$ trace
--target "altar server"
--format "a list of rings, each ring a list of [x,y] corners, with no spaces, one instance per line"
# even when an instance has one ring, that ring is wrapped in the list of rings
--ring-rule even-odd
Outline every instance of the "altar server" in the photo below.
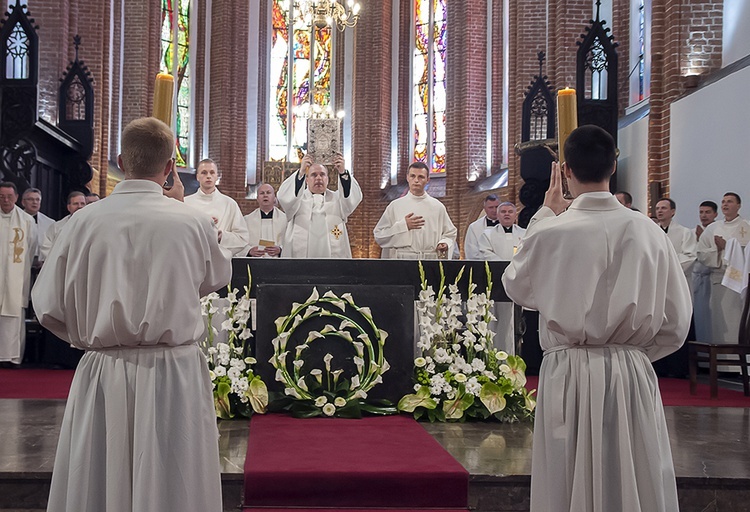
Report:
[[[346,225],[348,217],[353,213],[363,198],[360,186],[352,174],[346,170],[343,156],[337,153],[333,160],[333,166],[339,177],[339,190],[333,191],[328,189],[329,180],[326,166],[314,162],[310,154],[302,158],[300,170],[286,179],[279,188],[278,199],[287,216],[287,227],[283,249],[283,257],[300,258],[351,258],[352,254]]]
[[[446,208],[441,202],[427,194],[425,188],[429,180],[429,170],[423,162],[415,162],[410,165],[407,171],[407,181],[410,189],[406,196],[396,199],[388,205],[374,230],[375,241],[383,248],[391,249],[391,257],[395,259],[425,259],[448,258],[453,254],[457,230],[448,215]]]
[[[184,198],[184,202],[210,216],[213,220],[220,232],[221,246],[230,251],[233,256],[244,256],[249,242],[249,236],[246,225],[239,206],[235,200],[221,193],[217,188],[220,177],[216,163],[210,159],[204,159],[198,165],[196,172],[196,178],[200,185],[199,190],[195,193]]]
[[[500,201],[495,194],[490,194],[484,199],[483,204],[484,214],[477,220],[468,226],[464,243],[465,258],[469,260],[478,260],[482,259],[479,249],[479,240],[483,232],[488,229],[498,225],[498,208]]]
[[[0,182],[0,362],[16,364],[22,363],[25,341],[25,310],[29,301],[29,294],[31,266],[37,250],[37,234],[34,219],[15,204],[18,198],[17,188],[13,182]]]
[[[218,232],[209,217],[180,202],[163,195],[162,184],[170,173],[179,180],[172,157],[175,136],[169,127],[153,117],[132,121],[122,132],[122,153],[117,160],[126,177],[105,200],[90,205],[72,218],[54,246],[31,293],[41,325],[85,351],[74,376],[62,423],[54,464],[48,508],[48,512],[131,512],[135,511],[202,512],[222,510],[218,438],[211,383],[206,359],[196,342],[204,330],[199,297],[226,286],[231,277],[231,255],[218,244]]]
[[[555,163],[544,205],[531,220],[525,237],[502,278],[507,295],[522,306],[540,311],[540,342],[545,354],[541,369],[533,441],[531,495],[531,512],[565,511],[594,512],[637,510],[653,512],[675,512],[679,507],[668,433],[658,383],[651,362],[676,350],[682,344],[690,324],[691,304],[688,286],[674,248],[657,225],[646,216],[623,207],[609,191],[609,180],[615,169],[615,144],[610,134],[598,127],[587,125],[574,130],[566,141],[564,172],[575,200],[571,204],[563,198],[560,171]]]
[[[692,284],[696,340],[707,342],[711,341],[711,319],[710,308],[711,286],[711,273],[712,269],[703,265],[700,261],[696,261],[692,270]],[[696,226],[695,236],[698,242],[705,229],[716,220],[718,213],[718,205],[712,201],[703,201],[699,206],[699,214],[700,224]]]
[[[273,187],[266,183],[260,185],[257,190],[257,196],[259,208],[244,217],[248,230],[250,243],[247,255],[251,257],[279,257],[282,251],[283,241],[285,235],[287,220],[285,213],[276,207],[276,196]]]
[[[743,303],[740,295],[734,291],[721,285],[727,266],[724,260],[724,252],[727,241],[733,238],[737,240],[743,249],[750,241],[750,223],[739,215],[741,200],[739,195],[729,191],[722,197],[721,208],[724,219],[708,225],[702,233],[698,242],[697,256],[699,262],[711,270],[711,289],[710,304],[711,326],[711,342],[716,343],[737,343]]]

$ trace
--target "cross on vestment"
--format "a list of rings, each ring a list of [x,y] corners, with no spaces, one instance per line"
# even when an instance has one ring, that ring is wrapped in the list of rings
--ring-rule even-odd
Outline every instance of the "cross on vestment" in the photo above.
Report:
[[[337,225],[332,229],[331,234],[333,234],[336,239],[337,241],[343,233],[343,231],[339,229],[338,225]]]
[[[746,234],[746,231],[744,227],[745,226],[741,227],[740,232],[741,237],[744,238]]]

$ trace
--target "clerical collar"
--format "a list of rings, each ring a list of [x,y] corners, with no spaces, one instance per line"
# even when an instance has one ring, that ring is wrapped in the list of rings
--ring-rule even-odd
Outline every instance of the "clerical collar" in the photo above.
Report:
[[[491,220],[490,218],[486,218],[486,223],[487,227],[493,227],[498,225],[499,224],[499,220]]]
[[[512,226],[507,227],[503,226],[502,226],[506,234],[507,233],[512,233]]]
[[[668,233],[669,225],[665,226],[661,226],[662,230],[666,233]]]
[[[36,224],[38,224],[38,214],[35,214],[32,216],[35,221]]]
[[[260,213],[261,219],[272,219],[273,217],[273,210],[272,210],[267,213],[266,213],[261,210]]]

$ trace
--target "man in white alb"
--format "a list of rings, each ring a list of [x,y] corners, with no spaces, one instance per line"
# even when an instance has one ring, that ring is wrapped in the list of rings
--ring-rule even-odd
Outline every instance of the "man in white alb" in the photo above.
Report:
[[[710,301],[711,323],[711,343],[737,343],[741,314],[743,305],[741,296],[736,292],[727,288],[721,284],[727,267],[723,257],[727,241],[735,238],[743,248],[750,242],[750,223],[740,216],[741,200],[739,195],[733,192],[728,192],[722,198],[721,209],[725,219],[713,223],[706,227],[702,233],[698,242],[698,261],[711,270],[711,294]]]
[[[623,207],[609,191],[609,180],[615,169],[615,144],[610,134],[598,127],[587,125],[572,131],[565,144],[563,168],[574,202],[564,200],[559,166],[553,164],[550,186],[541,209],[533,216],[524,239],[502,277],[506,292],[517,304],[540,311],[540,343],[545,352],[541,368],[533,440],[530,512],[568,511],[582,512],[639,510],[653,512],[675,512],[679,507],[667,427],[658,384],[651,362],[673,352],[682,344],[690,324],[691,306],[689,289],[674,248],[657,225],[646,216]]]
[[[92,204],[73,217],[51,251],[31,294],[41,325],[85,352],[75,373],[61,427],[51,483],[47,512],[155,511],[164,512],[201,512],[222,510],[218,433],[207,361],[196,343],[204,329],[199,297],[226,286],[231,277],[231,255],[218,244],[218,231],[209,217],[166,195],[161,186],[172,172],[177,190],[179,179],[172,157],[175,136],[169,127],[153,117],[132,121],[123,131],[119,164],[126,177],[105,200]]]
[[[390,254],[393,259],[448,259],[453,253],[457,230],[449,217],[445,205],[425,192],[425,187],[429,181],[429,170],[424,162],[413,162],[407,170],[407,181],[410,189],[406,195],[391,202],[386,208],[374,230],[375,241],[383,248],[391,249]]]
[[[493,261],[509,261],[512,257],[526,231],[516,224],[517,216],[516,206],[510,202],[505,202],[499,205],[497,215],[499,222],[497,225],[484,231],[479,239],[479,251],[482,259]]]
[[[48,228],[40,250],[40,260],[45,261],[51,249],[63,228],[69,221],[76,212],[86,206],[85,193],[78,191],[71,191],[68,196],[66,209],[69,213],[66,217],[56,222]]]
[[[274,189],[270,184],[264,183],[258,187],[257,192],[258,208],[244,217],[249,233],[249,247],[247,255],[251,257],[279,257],[282,251],[283,241],[285,234],[287,221],[285,213],[276,207],[276,197]]]
[[[710,342],[712,329],[710,308],[711,288],[711,268],[696,260],[692,270],[692,286],[694,310],[694,316],[696,339],[698,341]],[[699,217],[700,223],[695,228],[696,252],[697,254],[697,243],[705,229],[716,220],[718,213],[718,205],[712,201],[703,201],[699,206]]]
[[[676,251],[687,280],[689,283],[692,272],[692,268],[697,256],[697,242],[694,233],[689,229],[679,224],[673,220],[676,210],[676,203],[670,198],[662,198],[655,204],[655,212],[658,223],[669,239]]]
[[[25,311],[29,301],[29,292],[31,272],[31,266],[37,250],[37,228],[33,218],[15,204],[18,199],[18,193],[15,184],[11,182],[0,182],[0,362],[18,365],[22,363],[25,343]]]
[[[464,243],[465,256],[467,260],[481,260],[482,259],[479,249],[479,240],[483,232],[487,229],[496,226],[499,222],[497,217],[498,213],[497,210],[500,203],[498,197],[494,194],[490,194],[483,200],[483,208],[484,214],[477,220],[468,226]]]
[[[55,223],[54,219],[49,217],[40,211],[42,196],[41,191],[36,188],[28,188],[23,192],[21,201],[24,211],[34,218],[37,228],[37,249],[36,256],[41,263],[41,247],[44,241],[48,229]]]
[[[299,171],[288,177],[279,188],[278,199],[287,216],[287,227],[283,249],[283,256],[293,258],[352,258],[352,253],[346,224],[348,218],[356,209],[363,197],[360,186],[352,174],[346,170],[343,155],[335,154],[332,165],[339,177],[339,189],[334,191],[328,189],[329,180],[328,171],[324,165],[314,162],[310,154],[303,157]]]
[[[230,251],[233,256],[244,256],[249,242],[247,227],[238,204],[234,199],[221,193],[217,188],[220,177],[216,163],[210,159],[204,159],[198,165],[196,172],[196,178],[199,183],[199,190],[195,193],[184,198],[184,202],[210,216],[213,220],[220,232],[221,246]]]

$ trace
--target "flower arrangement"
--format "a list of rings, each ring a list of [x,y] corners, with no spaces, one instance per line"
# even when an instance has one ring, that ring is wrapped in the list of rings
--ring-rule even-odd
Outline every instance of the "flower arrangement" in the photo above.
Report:
[[[464,272],[463,266],[454,283],[446,287],[443,267],[440,265],[440,281],[437,294],[427,282],[423,268],[420,262],[421,289],[417,306],[420,336],[418,343],[419,355],[415,360],[415,393],[404,396],[397,405],[400,411],[413,413],[416,419],[426,416],[430,421],[462,421],[468,418],[481,419],[495,418],[501,421],[511,422],[532,418],[535,405],[534,391],[526,390],[525,363],[520,356],[514,356],[493,348],[494,333],[489,327],[494,318],[492,311],[494,303],[490,298],[493,277],[486,263],[487,287],[484,293],[478,293],[470,270],[465,318],[463,322],[463,301],[458,286]]]
[[[227,341],[217,341],[219,331],[213,324],[215,315],[219,313],[220,296],[214,292],[201,299],[202,312],[206,323],[207,334],[202,343],[203,350],[207,357],[213,388],[214,403],[217,417],[227,420],[236,416],[249,417],[254,413],[264,413],[268,404],[268,392],[265,384],[260,377],[254,374],[253,365],[257,362],[250,354],[250,347],[248,341],[252,336],[251,327],[251,311],[249,293],[251,277],[248,267],[249,284],[244,288],[244,295],[238,299],[238,290],[229,287],[225,306],[220,310],[225,317],[220,326],[221,330],[227,334]]]
[[[348,292],[339,297],[330,290],[321,296],[315,287],[309,298],[303,303],[293,303],[290,314],[276,319],[277,335],[272,341],[274,352],[270,362],[276,370],[276,380],[284,384],[284,395],[272,402],[270,410],[286,411],[297,417],[333,416],[358,419],[363,413],[380,414],[395,414],[397,409],[385,401],[368,400],[368,393],[373,387],[382,382],[382,376],[390,367],[384,356],[384,347],[388,334],[375,325],[370,308],[358,306]],[[334,340],[337,344],[338,362],[328,351],[320,358],[313,347],[324,340]],[[316,323],[326,325],[318,330],[309,328]],[[318,367],[321,358],[323,365]]]

